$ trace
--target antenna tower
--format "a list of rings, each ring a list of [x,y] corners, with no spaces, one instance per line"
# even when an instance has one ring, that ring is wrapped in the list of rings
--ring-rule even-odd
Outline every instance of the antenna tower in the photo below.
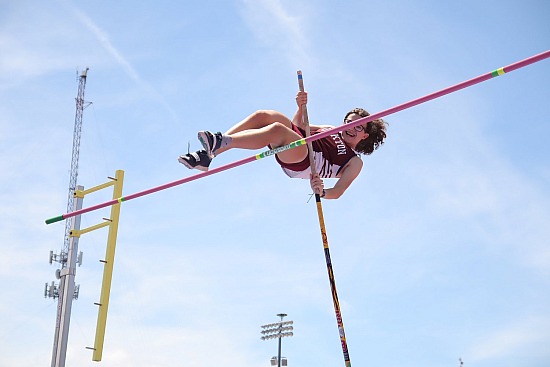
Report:
[[[84,102],[84,94],[88,68],[79,76],[79,85],[76,100],[76,109],[74,130],[73,137],[72,155],[70,171],[70,177],[68,197],[67,210],[72,210],[74,203],[74,194],[77,183],[78,171],[79,155],[83,115],[83,110],[91,104],[91,102]],[[69,248],[70,238],[69,234],[71,230],[72,220],[66,220],[65,225],[64,245],[61,254],[61,259],[62,268],[67,267],[67,256]]]
[[[78,238],[69,236],[72,229],[80,226],[80,217],[66,219],[63,248],[59,254],[50,251],[50,263],[57,262],[61,264],[61,269],[56,270],[56,278],[61,281],[56,285],[54,280],[51,284],[46,283],[44,297],[58,298],[57,316],[52,361],[52,367],[64,367],[72,302],[73,298],[78,300],[79,286],[75,284],[76,264],[81,265],[82,261],[82,251],[77,256],[78,248]],[[88,68],[80,74],[76,105],[76,110],[74,130],[67,210],[74,210],[75,206],[82,207],[82,200],[74,197],[77,189],[78,166],[83,114],[84,109],[92,103],[83,101]],[[80,191],[84,187],[78,187]]]

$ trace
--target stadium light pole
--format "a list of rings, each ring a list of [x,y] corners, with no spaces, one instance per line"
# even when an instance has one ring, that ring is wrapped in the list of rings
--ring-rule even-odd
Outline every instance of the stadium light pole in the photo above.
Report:
[[[283,318],[288,314],[281,313],[276,315],[281,318],[280,322],[263,325],[260,327],[264,330],[261,331],[262,336],[261,339],[265,340],[278,338],[278,357],[273,357],[271,360],[271,365],[274,366],[276,364],[281,367],[281,339],[284,337],[289,337],[293,336],[293,325],[292,327],[293,321],[291,320],[283,322]],[[283,362],[283,366],[287,365],[286,357]]]

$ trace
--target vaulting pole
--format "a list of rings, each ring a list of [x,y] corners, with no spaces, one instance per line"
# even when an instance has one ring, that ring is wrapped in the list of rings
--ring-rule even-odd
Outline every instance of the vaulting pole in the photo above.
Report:
[[[329,247],[322,207],[320,194],[314,193],[315,197],[318,217],[323,245],[329,280],[339,333],[344,359],[346,367],[351,367],[351,363],[349,355],[345,333],[336,287],[333,271]],[[307,108],[305,103],[302,107],[302,120],[305,125],[306,138],[310,136],[310,129]],[[316,169],[311,141],[307,143],[308,148],[311,173],[316,175]],[[303,79],[301,71],[297,72],[299,87],[300,91],[304,91]]]
[[[284,146],[269,150],[264,152],[220,167],[169,183],[100,204],[61,215],[46,220],[46,224],[50,224],[85,213],[150,194],[202,178],[210,175],[246,164],[307,143],[323,138],[341,131],[347,129],[363,124],[412,107],[471,86],[540,61],[550,57],[550,50],[544,52],[479,76],[474,78],[402,104],[366,117],[358,119],[352,122],[294,142]]]

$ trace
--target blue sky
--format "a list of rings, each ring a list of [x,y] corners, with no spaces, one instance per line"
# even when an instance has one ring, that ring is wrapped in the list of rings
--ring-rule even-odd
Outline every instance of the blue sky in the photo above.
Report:
[[[0,175],[1,240],[0,366],[31,367],[50,364],[57,301],[42,298],[44,283],[53,281],[56,268],[48,263],[49,251],[62,249],[64,223],[45,225],[43,220],[66,212],[78,72],[89,67],[85,98],[92,103],[84,112],[78,183],[88,188],[103,183],[119,169],[125,170],[124,191],[126,195],[194,174],[177,163],[177,155],[198,147],[197,130],[224,130],[257,109],[277,109],[291,116],[295,112],[296,70],[302,70],[309,95],[308,113],[312,124],[339,124],[347,110],[360,106],[372,112],[381,111],[550,49],[550,5],[545,1],[345,1],[274,0],[122,2],[0,1]],[[390,124],[388,142],[365,162],[363,172],[341,199],[322,203],[352,366],[458,366],[461,357],[465,366],[549,366],[550,360],[550,166],[549,162],[550,60],[544,61],[385,118]],[[286,312],[294,322],[295,335],[282,343],[290,366],[343,365],[315,206],[308,198],[309,182],[288,179],[272,159],[266,159],[123,204],[102,366],[266,366],[277,350],[275,341],[260,341],[260,325],[277,321],[276,313]],[[84,261],[75,278],[81,294],[73,304],[67,366],[96,366],[87,347],[93,345],[99,296],[107,230],[98,230],[80,238]],[[252,155],[249,151],[231,151],[213,161],[215,167]],[[82,227],[97,225],[109,210],[83,215]],[[85,197],[84,207],[110,200],[108,191]]]

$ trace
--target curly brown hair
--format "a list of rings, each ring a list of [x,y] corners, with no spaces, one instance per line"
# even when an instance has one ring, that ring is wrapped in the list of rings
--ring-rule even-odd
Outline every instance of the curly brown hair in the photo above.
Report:
[[[388,123],[382,119],[376,119],[368,123],[367,122],[366,132],[370,135],[365,139],[361,140],[356,146],[354,150],[360,153],[367,155],[371,154],[383,144],[386,137],[386,130]],[[347,113],[344,118],[345,122],[350,114],[356,114],[362,117],[370,116],[369,112],[361,108],[355,108]]]

